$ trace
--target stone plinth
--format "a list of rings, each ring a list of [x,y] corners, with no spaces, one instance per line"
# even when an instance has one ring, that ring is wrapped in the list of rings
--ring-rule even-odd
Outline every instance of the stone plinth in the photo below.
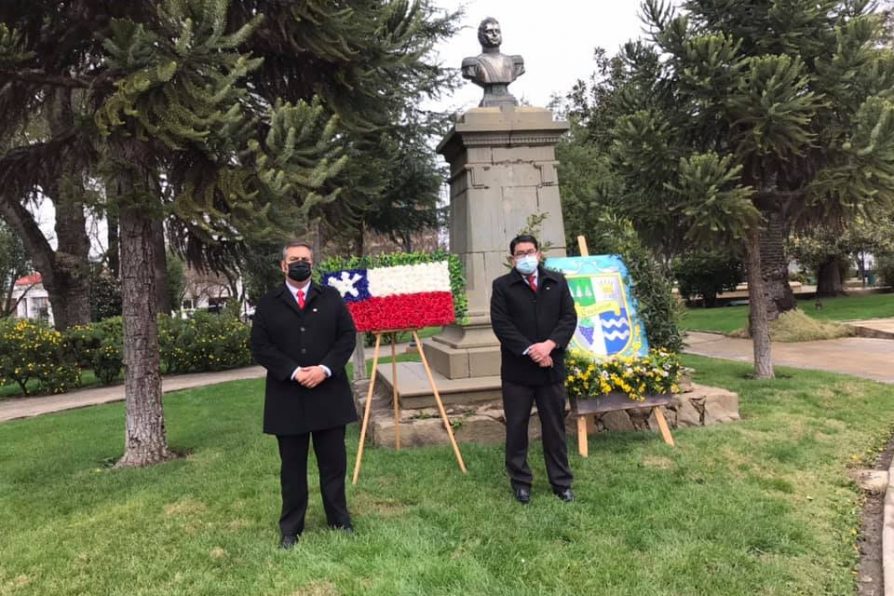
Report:
[[[466,276],[470,315],[464,324],[449,327],[441,334],[425,342],[423,347],[434,369],[448,380],[499,376],[499,345],[490,328],[489,305],[492,280],[508,271],[509,241],[526,227],[531,215],[546,215],[539,232],[541,244],[550,244],[549,256],[565,256],[564,228],[556,170],[555,145],[568,126],[566,122],[554,120],[552,112],[542,108],[504,106],[472,109],[459,116],[454,127],[437,148],[450,164],[450,250],[462,259]]]
[[[676,395],[664,410],[670,428],[697,427],[740,420],[737,395],[724,389],[693,384],[686,392]],[[461,398],[461,393],[441,395],[458,443],[501,444],[505,439],[505,420],[499,399],[483,403]],[[433,399],[430,406],[417,394],[407,394],[401,391],[400,429],[402,445],[409,446],[450,443]],[[638,431],[658,431],[657,421],[650,409],[605,412],[596,416],[594,427],[597,432]],[[371,414],[370,435],[374,444],[387,447],[394,446],[394,426],[390,386],[381,386],[377,389]],[[540,439],[540,423],[534,407],[529,426],[529,436],[532,441]],[[566,419],[566,431],[569,437],[577,434],[576,419],[569,410]],[[398,371],[400,386],[405,387],[405,375],[403,370]]]

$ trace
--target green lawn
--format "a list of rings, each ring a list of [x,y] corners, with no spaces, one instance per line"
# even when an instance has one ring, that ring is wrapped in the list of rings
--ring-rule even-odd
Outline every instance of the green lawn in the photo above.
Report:
[[[799,301],[799,307],[808,315],[817,319],[839,321],[894,317],[894,292],[885,294],[868,294],[822,299],[823,309],[815,309],[815,300]],[[748,306],[728,306],[708,309],[700,308],[687,308],[680,325],[684,330],[729,333],[743,328],[747,325]]]
[[[274,439],[260,434],[262,381],[245,381],[168,395],[165,402],[171,447],[190,454],[183,459],[145,470],[112,470],[107,465],[120,455],[123,433],[123,405],[112,404],[0,425],[0,594],[498,594],[853,594],[860,495],[847,477],[848,468],[873,458],[892,433],[894,387],[820,373],[779,369],[784,378],[771,382],[745,380],[750,365],[687,357],[686,364],[697,368],[697,380],[740,391],[744,421],[702,429],[678,430],[675,450],[648,433],[615,433],[592,438],[589,459],[572,456],[578,502],[565,505],[548,494],[539,444],[531,448],[536,479],[532,504],[525,508],[512,501],[502,467],[501,446],[462,446],[469,474],[460,476],[449,447],[367,450],[360,485],[348,489],[357,532],[354,538],[327,531],[317,489],[312,489],[306,534],[295,551],[277,550],[278,461]],[[354,424],[349,433],[349,461],[352,466],[358,431]]]

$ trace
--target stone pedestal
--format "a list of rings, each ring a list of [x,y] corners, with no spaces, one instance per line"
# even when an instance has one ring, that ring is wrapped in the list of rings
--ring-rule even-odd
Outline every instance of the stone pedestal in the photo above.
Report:
[[[568,127],[568,123],[554,120],[552,112],[542,108],[504,106],[471,109],[460,116],[454,127],[437,148],[450,164],[450,250],[461,258],[465,271],[469,304],[468,321],[448,327],[439,335],[425,342],[423,348],[433,368],[446,380],[498,377],[500,364],[499,345],[490,327],[489,306],[492,280],[508,271],[509,242],[525,228],[531,215],[546,215],[539,232],[539,242],[549,246],[548,255],[565,256],[564,229],[556,170],[555,145]]]
[[[432,367],[438,389],[448,403],[465,404],[500,399],[500,361],[499,344],[491,329],[489,310],[492,281],[509,270],[509,242],[527,226],[531,215],[546,215],[538,231],[539,241],[550,248],[544,252],[552,256],[565,256],[564,228],[556,170],[555,145],[568,128],[568,123],[555,120],[548,109],[505,105],[474,108],[459,116],[455,125],[437,148],[450,164],[450,251],[462,259],[466,278],[469,307],[466,322],[445,328],[441,334],[425,341],[422,347]],[[400,371],[398,385],[403,407],[427,407],[434,404],[433,394],[418,363],[419,371]],[[379,380],[390,386],[391,367],[379,366]]]

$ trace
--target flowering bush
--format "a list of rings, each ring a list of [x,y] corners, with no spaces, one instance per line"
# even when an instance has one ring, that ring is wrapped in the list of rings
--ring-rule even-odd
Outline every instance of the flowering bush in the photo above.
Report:
[[[26,396],[35,388],[27,384],[33,380],[37,382],[36,391],[43,393],[62,393],[79,386],[79,372],[75,361],[66,350],[66,344],[62,334],[43,324],[28,320],[13,320],[9,319],[0,321],[0,385],[15,382]]]
[[[196,313],[192,318],[185,320],[163,316],[159,320],[159,340],[162,363],[168,373],[217,371],[250,365],[252,361],[249,346],[250,327],[235,317],[222,314]]]
[[[567,377],[565,383],[569,396],[578,399],[593,399],[612,392],[623,392],[631,399],[641,401],[648,395],[679,392],[679,382],[682,371],[682,365],[677,355],[663,350],[654,350],[644,357],[617,357],[605,360],[595,360],[590,354],[572,349],[566,356]]]

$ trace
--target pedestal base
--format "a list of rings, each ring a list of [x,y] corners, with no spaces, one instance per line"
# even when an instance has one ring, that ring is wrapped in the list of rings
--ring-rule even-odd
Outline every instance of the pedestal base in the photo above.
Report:
[[[468,405],[494,401],[498,403],[502,400],[500,376],[490,376],[471,378],[449,379],[433,370],[433,376],[442,400],[445,406],[456,405]],[[411,362],[397,363],[398,375],[398,393],[402,409],[417,409],[433,407],[437,404],[422,364]],[[377,383],[383,394],[390,396],[394,385],[391,364],[383,364],[377,368]]]

